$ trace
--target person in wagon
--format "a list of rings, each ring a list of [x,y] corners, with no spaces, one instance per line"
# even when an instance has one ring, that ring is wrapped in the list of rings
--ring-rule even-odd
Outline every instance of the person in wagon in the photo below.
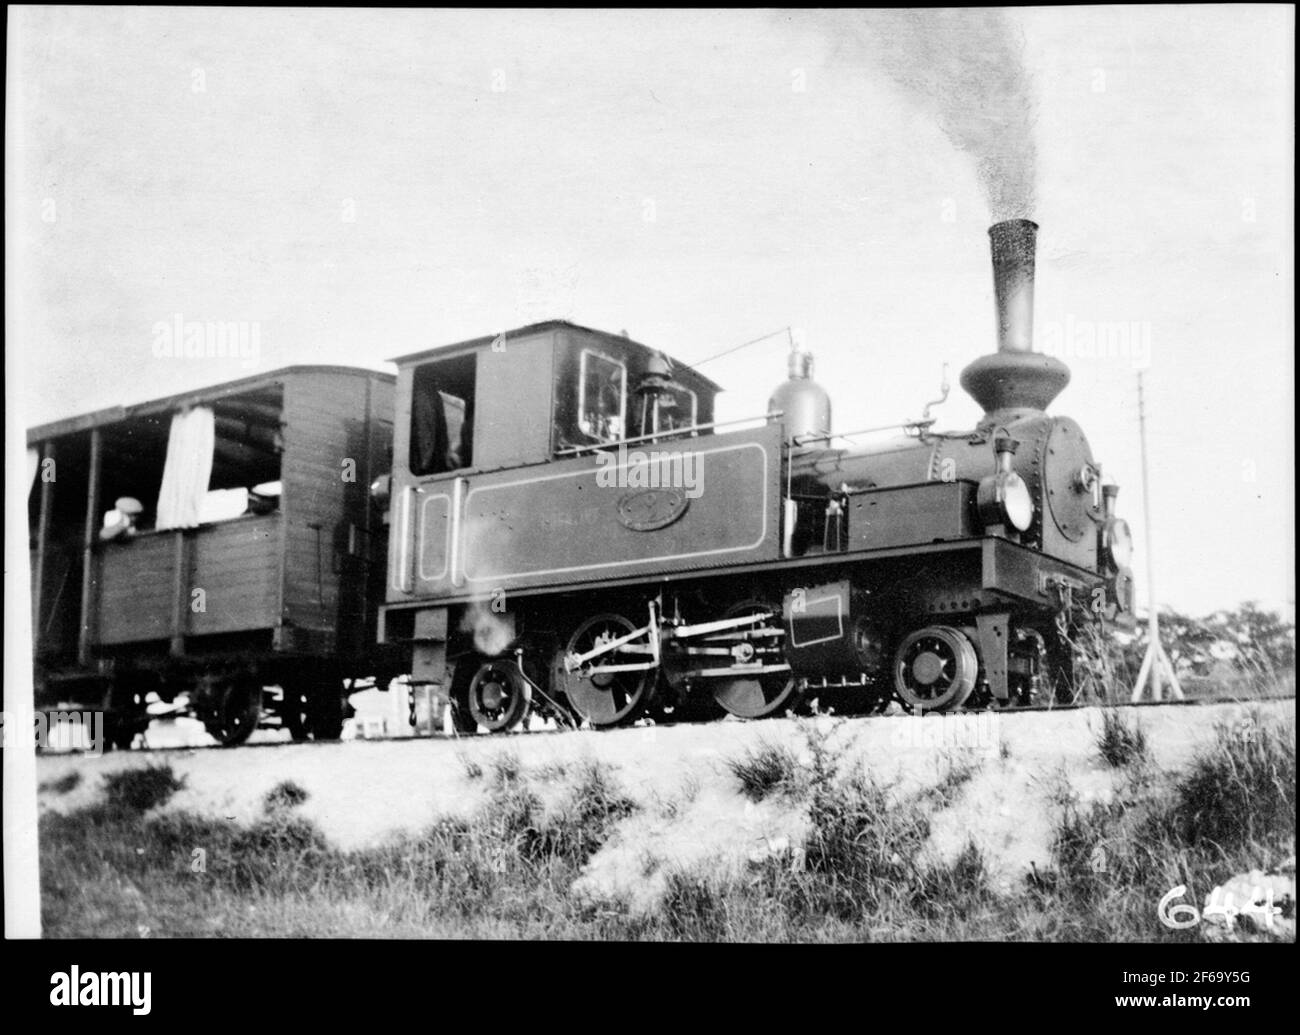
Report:
[[[104,516],[103,527],[100,532],[100,540],[128,539],[136,535],[136,523],[143,509],[139,500],[129,497],[120,497],[115,502],[114,509],[107,511]]]

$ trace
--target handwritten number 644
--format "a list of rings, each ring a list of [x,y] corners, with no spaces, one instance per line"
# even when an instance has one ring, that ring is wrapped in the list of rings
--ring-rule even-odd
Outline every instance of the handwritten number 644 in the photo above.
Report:
[[[1273,904],[1273,889],[1269,887],[1266,898],[1256,886],[1251,891],[1249,901],[1239,907],[1234,904],[1232,892],[1228,892],[1220,898],[1220,889],[1212,893],[1203,917],[1220,919],[1225,926],[1231,927],[1238,915],[1257,914],[1262,916],[1266,927],[1273,928],[1273,917],[1281,914],[1283,909]],[[1162,924],[1171,929],[1188,929],[1202,922],[1202,914],[1192,905],[1186,903],[1170,904],[1186,893],[1186,885],[1179,885],[1168,892],[1159,902],[1157,913]],[[1261,898],[1265,898],[1264,902],[1256,904]]]

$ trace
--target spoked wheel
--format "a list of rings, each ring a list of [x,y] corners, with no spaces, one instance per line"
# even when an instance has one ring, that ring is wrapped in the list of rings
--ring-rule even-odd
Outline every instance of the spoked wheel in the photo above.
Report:
[[[717,704],[731,714],[743,718],[759,718],[781,714],[796,707],[801,698],[796,681],[790,671],[712,680],[713,697]],[[784,652],[781,648],[782,638],[773,637],[736,641],[742,643],[751,643],[756,650],[755,659],[764,658],[770,662],[785,663]],[[724,618],[734,618],[757,613],[770,614],[775,610],[755,600],[733,606],[726,613]],[[771,653],[763,653],[763,648]]]
[[[203,704],[203,719],[206,731],[223,746],[235,746],[247,741],[257,727],[261,712],[262,688],[259,681],[249,676],[207,675],[200,680],[199,696]]]
[[[963,633],[950,627],[932,626],[915,631],[904,639],[895,656],[894,669],[895,687],[903,702],[920,711],[945,711],[960,707],[970,695],[975,685],[978,669],[977,657],[973,646]]]
[[[494,733],[507,731],[520,723],[526,717],[530,702],[530,687],[515,662],[507,659],[496,659],[485,662],[478,668],[467,689],[467,707],[477,726]]]
[[[624,616],[616,614],[599,614],[582,623],[569,639],[566,647],[558,653],[554,664],[552,685],[562,691],[578,716],[598,728],[629,724],[642,715],[653,699],[658,673],[652,669],[612,672],[587,672],[593,667],[647,663],[651,659],[647,653],[616,649],[595,658],[582,669],[572,672],[565,671],[564,660],[568,654],[583,655],[600,646],[621,638],[635,631],[637,626]]]

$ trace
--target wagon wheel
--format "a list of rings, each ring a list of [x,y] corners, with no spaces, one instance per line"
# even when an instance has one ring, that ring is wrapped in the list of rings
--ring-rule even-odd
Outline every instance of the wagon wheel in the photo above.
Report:
[[[796,707],[801,698],[797,683],[790,671],[754,676],[745,676],[712,680],[714,700],[730,714],[744,718],[758,718],[781,714]],[[771,614],[776,608],[751,600],[733,606],[725,613],[724,618],[734,618],[757,613]],[[785,661],[783,649],[778,656],[781,661]]]
[[[466,694],[468,708],[477,725],[492,733],[505,732],[517,725],[526,717],[530,702],[530,689],[519,667],[509,659],[494,659],[483,663],[472,678]]]
[[[138,677],[124,676],[110,683],[104,729],[106,741],[113,747],[120,750],[127,750],[132,746],[136,734],[145,732],[150,724],[150,717],[143,702],[150,686],[157,684],[139,682]]]
[[[261,712],[262,687],[256,679],[248,676],[210,675],[202,677],[199,696],[206,698],[204,722],[206,731],[223,746],[235,746],[247,741],[257,727]]]
[[[313,700],[309,702],[308,717],[311,733],[314,739],[319,741],[340,739],[344,722],[344,702],[339,681],[333,680],[317,686],[317,692]]]
[[[610,613],[596,615],[581,624],[555,658],[552,685],[561,690],[578,716],[599,729],[634,722],[652,702],[657,682],[657,671],[650,669],[619,672],[586,674],[582,671],[567,672],[563,661],[567,654],[584,654],[599,646],[634,632],[638,628],[624,616]],[[645,654],[614,650],[593,660],[588,666],[644,663],[651,659]]]
[[[895,656],[894,666],[895,688],[903,701],[918,711],[945,711],[959,708],[972,693],[978,672],[978,663],[974,648],[967,637],[956,629],[944,626],[931,626],[913,632],[903,640]]]
[[[283,727],[289,731],[294,742],[304,742],[310,737],[319,740],[338,740],[342,733],[345,712],[341,678],[323,674],[285,681],[281,713]]]
[[[283,727],[288,730],[294,742],[302,742],[307,740],[310,734],[310,719],[307,709],[307,696],[297,684],[291,681],[286,681],[287,685],[282,686],[283,698],[281,709]]]

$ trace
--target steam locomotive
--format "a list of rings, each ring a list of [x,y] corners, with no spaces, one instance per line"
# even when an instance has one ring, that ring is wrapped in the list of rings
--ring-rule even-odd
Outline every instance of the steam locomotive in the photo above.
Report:
[[[73,456],[73,501],[63,502],[65,480],[35,483],[32,511],[38,697],[47,709],[74,687],[106,706],[124,743],[140,726],[147,694],[187,694],[217,740],[237,744],[261,722],[322,739],[337,736],[347,695],[367,678],[434,690],[459,732],[512,730],[533,713],[604,729],[638,720],[780,715],[815,701],[844,713],[868,713],[895,701],[916,712],[1017,705],[1072,693],[1072,642],[1084,625],[1133,627],[1132,539],[1078,423],[1045,412],[1070,379],[1063,362],[1031,350],[1036,224],[1014,219],[990,228],[999,349],[970,363],[960,381],[985,413],[972,431],[938,432],[928,410],[883,443],[832,430],[828,394],[812,378],[812,356],[797,349],[765,412],[748,421],[715,422],[716,383],[636,341],[557,320],[397,358],[397,377],[335,368],[293,368],[134,409],[31,432],[41,458]],[[159,455],[172,459],[162,417],[198,405],[216,413],[215,488],[275,479],[272,510],[192,527],[141,530],[127,539],[101,542],[90,533],[102,500],[130,485],[104,458],[136,462],[136,481],[152,490]],[[68,623],[49,598],[60,555],[80,586],[80,623]],[[203,589],[205,611],[186,606]]]

